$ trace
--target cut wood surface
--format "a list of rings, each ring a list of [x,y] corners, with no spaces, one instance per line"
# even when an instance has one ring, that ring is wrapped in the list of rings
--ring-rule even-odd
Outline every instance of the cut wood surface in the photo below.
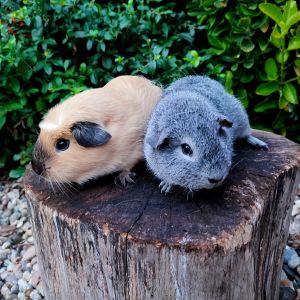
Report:
[[[39,264],[41,270],[46,299],[116,299],[165,299],[278,299],[279,283],[282,261],[282,255],[287,238],[292,206],[300,176],[300,146],[282,137],[262,131],[254,131],[256,136],[269,144],[269,151],[253,149],[241,142],[237,147],[232,169],[223,187],[215,190],[203,191],[187,195],[181,188],[168,195],[161,194],[158,188],[158,181],[140,165],[137,169],[138,176],[134,185],[129,185],[124,188],[115,186],[112,177],[106,178],[85,189],[63,193],[58,189],[54,190],[28,168],[25,180],[25,184]]]

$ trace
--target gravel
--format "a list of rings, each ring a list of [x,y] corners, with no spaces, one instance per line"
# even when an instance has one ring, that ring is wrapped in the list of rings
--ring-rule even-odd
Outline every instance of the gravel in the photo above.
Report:
[[[27,204],[21,180],[16,181],[3,184],[0,183],[0,270],[0,299],[11,300],[18,299],[22,299],[26,300],[30,299],[37,300],[44,299],[40,277],[40,273],[38,268],[32,234],[31,225],[28,219]]]
[[[28,219],[27,204],[21,180],[2,184],[0,183],[0,285],[0,299],[10,300],[19,299],[26,300],[30,299],[35,300],[39,300],[44,299],[42,287],[32,234],[31,225]],[[290,225],[288,242],[284,251],[283,264],[280,285],[280,300],[300,300],[300,189],[297,194],[292,213],[292,221]]]

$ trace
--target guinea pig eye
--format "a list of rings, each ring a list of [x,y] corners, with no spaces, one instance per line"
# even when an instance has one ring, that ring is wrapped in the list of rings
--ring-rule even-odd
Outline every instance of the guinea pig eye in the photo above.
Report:
[[[56,149],[59,151],[64,151],[68,149],[69,147],[70,141],[65,139],[59,139],[56,144]]]
[[[184,154],[190,156],[194,155],[193,154],[193,151],[189,145],[185,143],[183,144],[181,144],[181,149],[183,153]]]

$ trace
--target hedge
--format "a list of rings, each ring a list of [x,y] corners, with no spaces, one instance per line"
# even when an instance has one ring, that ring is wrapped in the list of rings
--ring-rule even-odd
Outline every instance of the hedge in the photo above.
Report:
[[[167,84],[182,76],[190,74],[206,74],[223,82],[227,90],[239,97],[248,111],[253,127],[272,130],[300,142],[299,106],[298,101],[300,77],[300,13],[297,8],[296,1],[248,1],[244,0],[228,1],[193,0],[185,3],[161,0],[130,0],[123,4],[116,1],[62,0],[40,1],[27,0],[19,1],[3,0],[0,5],[0,137],[1,144],[0,165],[1,170],[10,170],[10,177],[18,177],[23,173],[24,167],[31,159],[32,146],[38,133],[37,125],[43,115],[50,107],[83,90],[103,85],[113,77],[124,74],[141,74],[163,84]]]

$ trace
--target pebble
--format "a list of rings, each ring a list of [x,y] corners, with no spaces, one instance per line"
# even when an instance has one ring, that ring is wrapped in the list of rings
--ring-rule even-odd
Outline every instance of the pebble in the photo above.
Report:
[[[27,281],[22,278],[23,279],[19,279],[18,282],[19,289],[22,293],[23,292],[32,288],[32,287]]]
[[[30,294],[30,299],[34,300],[38,300],[42,299],[42,297],[40,293],[36,290],[33,290]]]
[[[1,293],[4,298],[5,299],[9,299],[11,296],[11,292],[8,286],[4,284],[1,289]]]
[[[280,292],[279,299],[282,300],[294,300],[297,295],[297,292],[294,290],[288,287],[282,287],[280,288]]]
[[[287,264],[288,264],[289,260],[293,257],[291,256],[297,255],[297,252],[295,250],[288,246],[286,246],[284,251],[284,255],[283,262]]]
[[[19,288],[17,284],[16,284],[12,286],[10,290],[11,293],[14,294],[18,294],[19,292]]]
[[[8,249],[0,249],[0,260],[5,260],[9,254],[10,252],[10,250]]]
[[[36,253],[35,252],[35,248],[34,246],[30,246],[23,255],[22,261],[23,259],[23,261],[26,260],[30,260],[34,257]]]
[[[299,265],[300,267],[300,258],[297,253],[291,257],[288,262],[288,266],[292,269],[294,269],[298,267]]]
[[[15,211],[9,218],[11,226],[12,224],[13,226],[15,222],[18,221],[19,217],[20,219],[21,213],[19,211]]]
[[[24,191],[16,180],[13,184],[2,184],[2,190],[0,190],[0,279],[0,299],[10,300],[19,299],[29,300],[34,299],[39,300],[44,298],[37,263],[33,241],[31,225],[28,219],[27,201],[24,195]]]
[[[3,244],[1,248],[4,249],[10,248],[11,244],[11,241],[9,240],[7,241]]]

